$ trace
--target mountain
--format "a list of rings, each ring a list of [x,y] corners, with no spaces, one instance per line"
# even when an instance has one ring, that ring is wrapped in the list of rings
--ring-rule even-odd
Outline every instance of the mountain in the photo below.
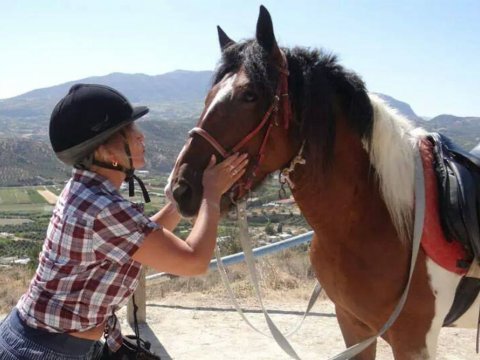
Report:
[[[416,123],[422,123],[423,119],[414,112],[410,105],[406,103],[384,94],[379,93],[375,93],[375,94],[388,104],[391,108],[396,109],[397,111],[408,119]]]
[[[0,186],[10,186],[49,184],[53,181],[60,182],[68,177],[72,169],[60,162],[55,156],[47,139],[39,140],[28,138],[11,137],[11,138],[0,139]],[[141,119],[136,122],[141,130],[147,135],[145,143],[147,154],[147,163],[145,169],[157,174],[169,172],[172,168],[176,158],[186,140],[188,132],[193,126],[195,119],[173,122],[162,120],[145,120]]]
[[[395,109],[409,120],[413,121],[416,126],[422,127],[431,132],[440,132],[453,140],[466,149],[471,149],[480,142],[480,117],[459,117],[451,115],[441,115],[426,120],[415,113],[409,104],[398,100],[388,95],[377,93],[376,95],[382,99],[391,107]]]
[[[442,133],[457,142],[466,149],[471,149],[477,145],[480,141],[480,117],[459,117],[451,115],[447,115],[443,114],[435,117],[428,121],[424,121],[422,125],[428,130]]]
[[[23,185],[46,184],[51,183],[52,179],[65,179],[71,171],[68,168],[54,158],[50,145],[46,142],[37,140],[13,138],[8,138],[0,141],[0,186],[11,185]]]
[[[199,72],[178,70],[173,72],[155,76],[140,74],[129,74],[115,73],[104,76],[87,78],[33,91],[8,99],[0,100],[0,186],[41,183],[50,179],[62,179],[69,175],[69,169],[59,162],[51,151],[48,139],[48,122],[51,111],[60,98],[66,94],[71,86],[76,83],[99,83],[114,87],[122,92],[135,104],[147,105],[152,110],[148,116],[139,120],[138,124],[146,134],[147,160],[147,169],[154,173],[162,173],[170,171],[178,154],[186,140],[188,130],[194,126],[203,107],[204,98],[211,83],[212,71]],[[450,137],[466,149],[470,149],[480,142],[480,117],[457,117],[450,115],[441,115],[426,121],[416,114],[409,104],[384,94],[377,94],[390,106],[418,125],[430,131],[439,131]]]
[[[46,88],[37,89],[12,98],[0,100],[0,137],[12,135],[23,136],[46,136],[49,116],[56,103],[66,94],[71,86],[76,83],[97,83],[113,87],[121,92],[134,104],[148,105],[150,109],[150,116],[159,119],[177,120],[186,118],[197,117],[203,106],[203,100],[211,84],[212,71],[192,71],[178,70],[164,74],[153,76],[142,74],[132,74],[114,73],[104,76],[85,78]]]
[[[194,71],[178,70],[171,72],[154,76],[143,74],[136,74],[114,73],[104,76],[90,77],[65,83],[55,86],[34,90],[18,96],[5,100],[6,103],[13,100],[22,101],[31,101],[50,100],[57,101],[68,92],[68,90],[74,83],[97,83],[113,87],[126,95],[132,103],[139,102],[147,102],[145,103],[172,101],[176,102],[197,101],[203,99],[210,85],[210,80],[212,76],[212,71]]]

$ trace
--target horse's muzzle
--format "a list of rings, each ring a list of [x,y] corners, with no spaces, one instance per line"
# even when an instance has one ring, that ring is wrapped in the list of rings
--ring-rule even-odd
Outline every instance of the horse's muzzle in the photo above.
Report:
[[[181,214],[185,217],[192,217],[197,215],[200,206],[201,196],[203,189],[201,183],[201,177],[202,173],[200,171],[192,170],[187,164],[183,164],[179,169],[178,174],[172,186],[172,195],[177,204]]]

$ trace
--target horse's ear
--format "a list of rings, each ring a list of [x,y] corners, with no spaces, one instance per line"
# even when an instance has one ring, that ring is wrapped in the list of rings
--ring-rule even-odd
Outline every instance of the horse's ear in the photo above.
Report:
[[[281,61],[282,57],[274,35],[272,19],[267,9],[262,5],[260,7],[259,19],[258,17],[256,32],[256,40],[273,58]]]
[[[222,30],[220,26],[217,26],[218,35],[219,39],[220,47],[222,51],[222,52],[229,46],[236,43],[234,41],[228,37],[228,35]]]

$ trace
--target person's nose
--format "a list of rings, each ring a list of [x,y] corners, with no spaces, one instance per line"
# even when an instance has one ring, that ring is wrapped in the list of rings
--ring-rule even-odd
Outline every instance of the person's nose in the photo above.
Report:
[[[142,131],[138,130],[137,131],[136,138],[140,141],[144,142],[143,141],[145,140],[145,136]]]

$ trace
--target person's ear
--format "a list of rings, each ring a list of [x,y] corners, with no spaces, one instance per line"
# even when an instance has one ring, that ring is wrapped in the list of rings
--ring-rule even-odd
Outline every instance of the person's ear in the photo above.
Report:
[[[112,163],[117,161],[117,160],[107,144],[101,144],[95,151],[94,155],[96,160],[102,161],[108,163]]]

